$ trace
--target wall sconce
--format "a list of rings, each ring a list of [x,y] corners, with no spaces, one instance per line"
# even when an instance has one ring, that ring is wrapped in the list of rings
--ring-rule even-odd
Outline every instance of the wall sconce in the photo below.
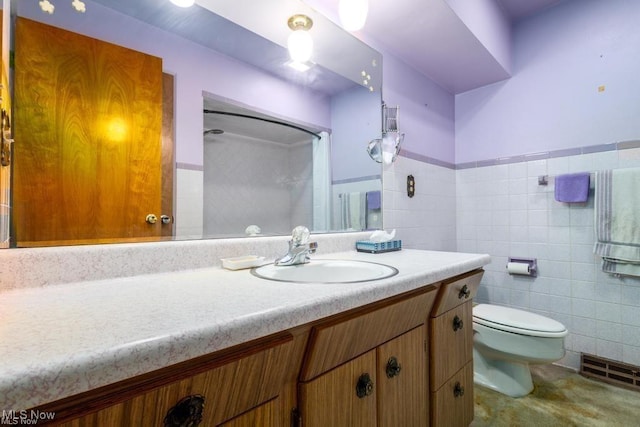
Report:
[[[184,8],[193,6],[195,2],[195,0],[170,0],[171,2],[177,6],[182,7]]]
[[[313,51],[313,40],[308,30],[313,26],[313,21],[306,15],[297,14],[289,18],[288,25],[292,31],[288,38],[287,44],[290,57],[294,63],[303,64],[307,63],[311,58]]]
[[[340,0],[338,10],[341,23],[344,29],[348,31],[356,31],[363,28],[368,14],[368,0]]]
[[[398,113],[399,107],[388,107],[383,103],[382,108],[383,129],[381,138],[377,138],[369,142],[367,150],[371,158],[377,162],[389,165],[395,161],[400,151],[401,145],[404,139],[404,133],[399,132],[398,117]]]
[[[39,4],[42,11],[49,14],[53,14],[55,9],[54,4],[49,0],[40,0]],[[75,10],[78,12],[84,13],[86,10],[86,6],[84,2],[80,0],[73,0],[71,3]]]

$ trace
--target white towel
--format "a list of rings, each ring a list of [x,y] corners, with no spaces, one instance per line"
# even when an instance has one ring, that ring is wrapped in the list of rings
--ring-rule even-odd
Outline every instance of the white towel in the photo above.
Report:
[[[596,241],[594,248],[594,252],[602,257],[602,267],[603,271],[614,274],[640,276],[640,168],[601,171],[596,173],[595,223]]]
[[[366,193],[362,192],[354,192],[350,193],[345,193],[341,194],[341,228],[344,230],[363,230],[365,227],[366,215]]]

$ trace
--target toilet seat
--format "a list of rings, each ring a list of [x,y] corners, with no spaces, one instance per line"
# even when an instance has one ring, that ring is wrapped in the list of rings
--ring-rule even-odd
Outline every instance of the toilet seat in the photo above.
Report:
[[[473,321],[478,324],[504,331],[524,335],[536,337],[542,337],[557,338],[566,336],[568,332],[563,324],[552,319],[533,313],[507,307],[488,304],[479,304],[473,307]]]

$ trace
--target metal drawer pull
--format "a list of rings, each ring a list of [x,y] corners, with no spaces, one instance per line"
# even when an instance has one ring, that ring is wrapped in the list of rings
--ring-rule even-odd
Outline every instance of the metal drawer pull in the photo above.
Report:
[[[197,426],[202,422],[205,399],[203,395],[192,395],[184,398],[168,411],[164,419],[164,427],[192,427]]]
[[[453,330],[456,331],[463,328],[463,322],[461,318],[460,320],[460,317],[456,315],[453,320]]]
[[[460,397],[464,395],[464,387],[461,386],[460,382],[456,382],[455,386],[454,387],[454,397]]]
[[[360,376],[356,385],[356,393],[359,398],[363,398],[372,394],[374,385],[368,373],[365,373]]]
[[[461,289],[458,295],[459,300],[460,299],[464,298],[466,299],[470,297],[470,293],[471,293],[467,285],[464,285]]]
[[[392,378],[398,375],[399,375],[400,372],[402,368],[398,361],[396,357],[391,357],[388,361],[386,367],[386,374],[388,378]]]

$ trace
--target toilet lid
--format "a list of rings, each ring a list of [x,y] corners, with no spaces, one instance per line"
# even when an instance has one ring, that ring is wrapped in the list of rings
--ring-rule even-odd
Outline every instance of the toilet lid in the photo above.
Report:
[[[498,329],[521,334],[526,335],[546,337],[557,336],[564,336],[567,332],[565,326],[561,323],[552,319],[533,313],[502,306],[487,304],[479,304],[473,307],[473,320],[480,324]]]

